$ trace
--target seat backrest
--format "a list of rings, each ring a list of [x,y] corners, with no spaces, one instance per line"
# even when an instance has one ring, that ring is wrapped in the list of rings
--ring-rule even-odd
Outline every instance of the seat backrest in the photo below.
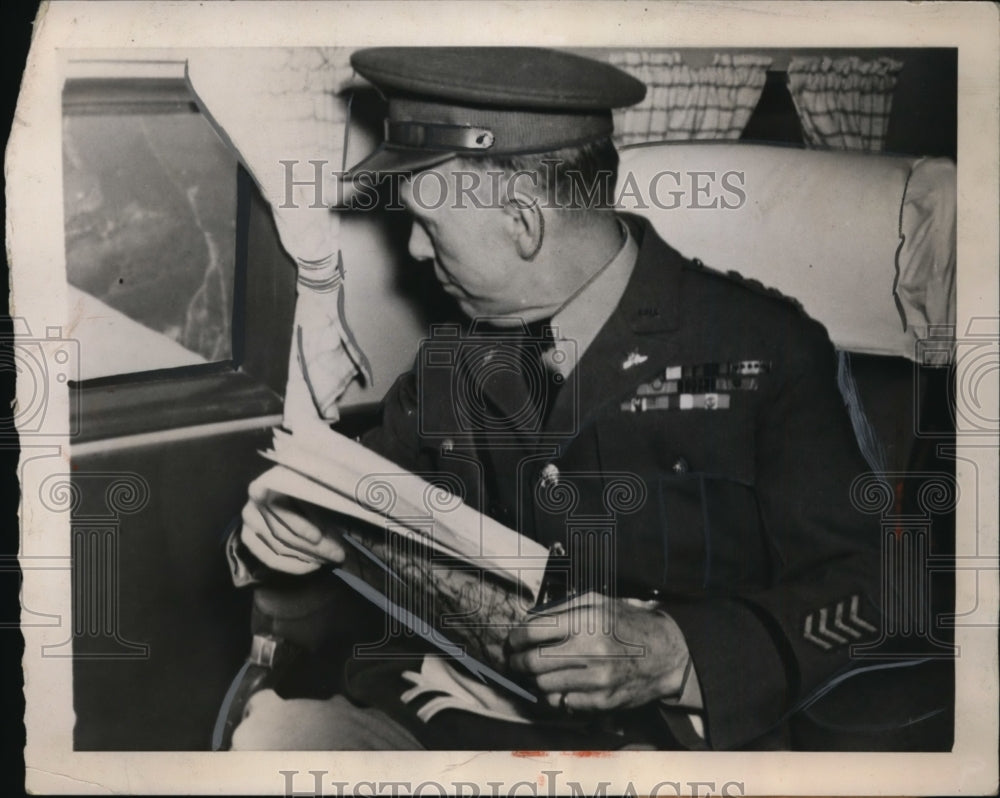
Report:
[[[664,239],[688,257],[697,257],[712,269],[736,271],[799,300],[810,315],[823,323],[839,350],[915,358],[916,342],[927,336],[930,327],[955,323],[955,165],[949,160],[807,150],[782,146],[720,142],[644,144],[623,149],[617,195],[620,207],[648,218]]]

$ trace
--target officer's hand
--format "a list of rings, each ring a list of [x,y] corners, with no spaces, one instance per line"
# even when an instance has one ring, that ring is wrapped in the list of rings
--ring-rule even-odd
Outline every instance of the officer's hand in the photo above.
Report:
[[[345,551],[338,532],[331,528],[328,515],[319,508],[272,491],[266,487],[267,472],[250,483],[248,490],[249,499],[243,509],[241,539],[250,551],[264,564],[273,569],[296,575],[306,574],[316,570],[325,562],[344,562]]]
[[[539,691],[550,705],[568,711],[605,711],[635,707],[679,694],[689,655],[683,634],[673,619],[660,611],[621,599],[612,599],[598,593],[588,593],[555,608],[535,615],[523,625],[512,629],[508,640],[511,651],[509,663],[512,668],[533,678]]]

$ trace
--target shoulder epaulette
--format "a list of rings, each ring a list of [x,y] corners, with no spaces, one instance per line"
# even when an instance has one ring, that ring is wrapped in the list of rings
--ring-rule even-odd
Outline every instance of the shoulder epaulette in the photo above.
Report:
[[[764,285],[759,279],[747,277],[734,270],[721,271],[705,265],[699,258],[690,258],[689,263],[692,267],[704,271],[712,272],[718,275],[723,276],[760,295],[786,302],[792,305],[801,313],[807,315],[805,310],[800,301],[794,297],[785,294],[776,288]]]

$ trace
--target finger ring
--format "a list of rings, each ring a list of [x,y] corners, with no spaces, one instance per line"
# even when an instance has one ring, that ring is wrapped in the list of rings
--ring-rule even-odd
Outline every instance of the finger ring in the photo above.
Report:
[[[567,714],[572,714],[572,710],[568,707],[567,702],[568,693],[562,693],[559,702],[559,710]]]

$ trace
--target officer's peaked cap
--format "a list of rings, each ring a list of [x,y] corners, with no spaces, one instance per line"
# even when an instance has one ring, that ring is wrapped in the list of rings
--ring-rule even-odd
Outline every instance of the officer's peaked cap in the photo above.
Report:
[[[406,172],[423,169],[457,156],[476,157],[542,153],[607,138],[613,131],[611,109],[641,102],[646,90],[643,83],[610,64],[562,51],[519,47],[389,47],[358,50],[350,57],[353,68],[381,91],[388,101],[384,141],[376,151],[350,170],[351,177],[361,172]]]

